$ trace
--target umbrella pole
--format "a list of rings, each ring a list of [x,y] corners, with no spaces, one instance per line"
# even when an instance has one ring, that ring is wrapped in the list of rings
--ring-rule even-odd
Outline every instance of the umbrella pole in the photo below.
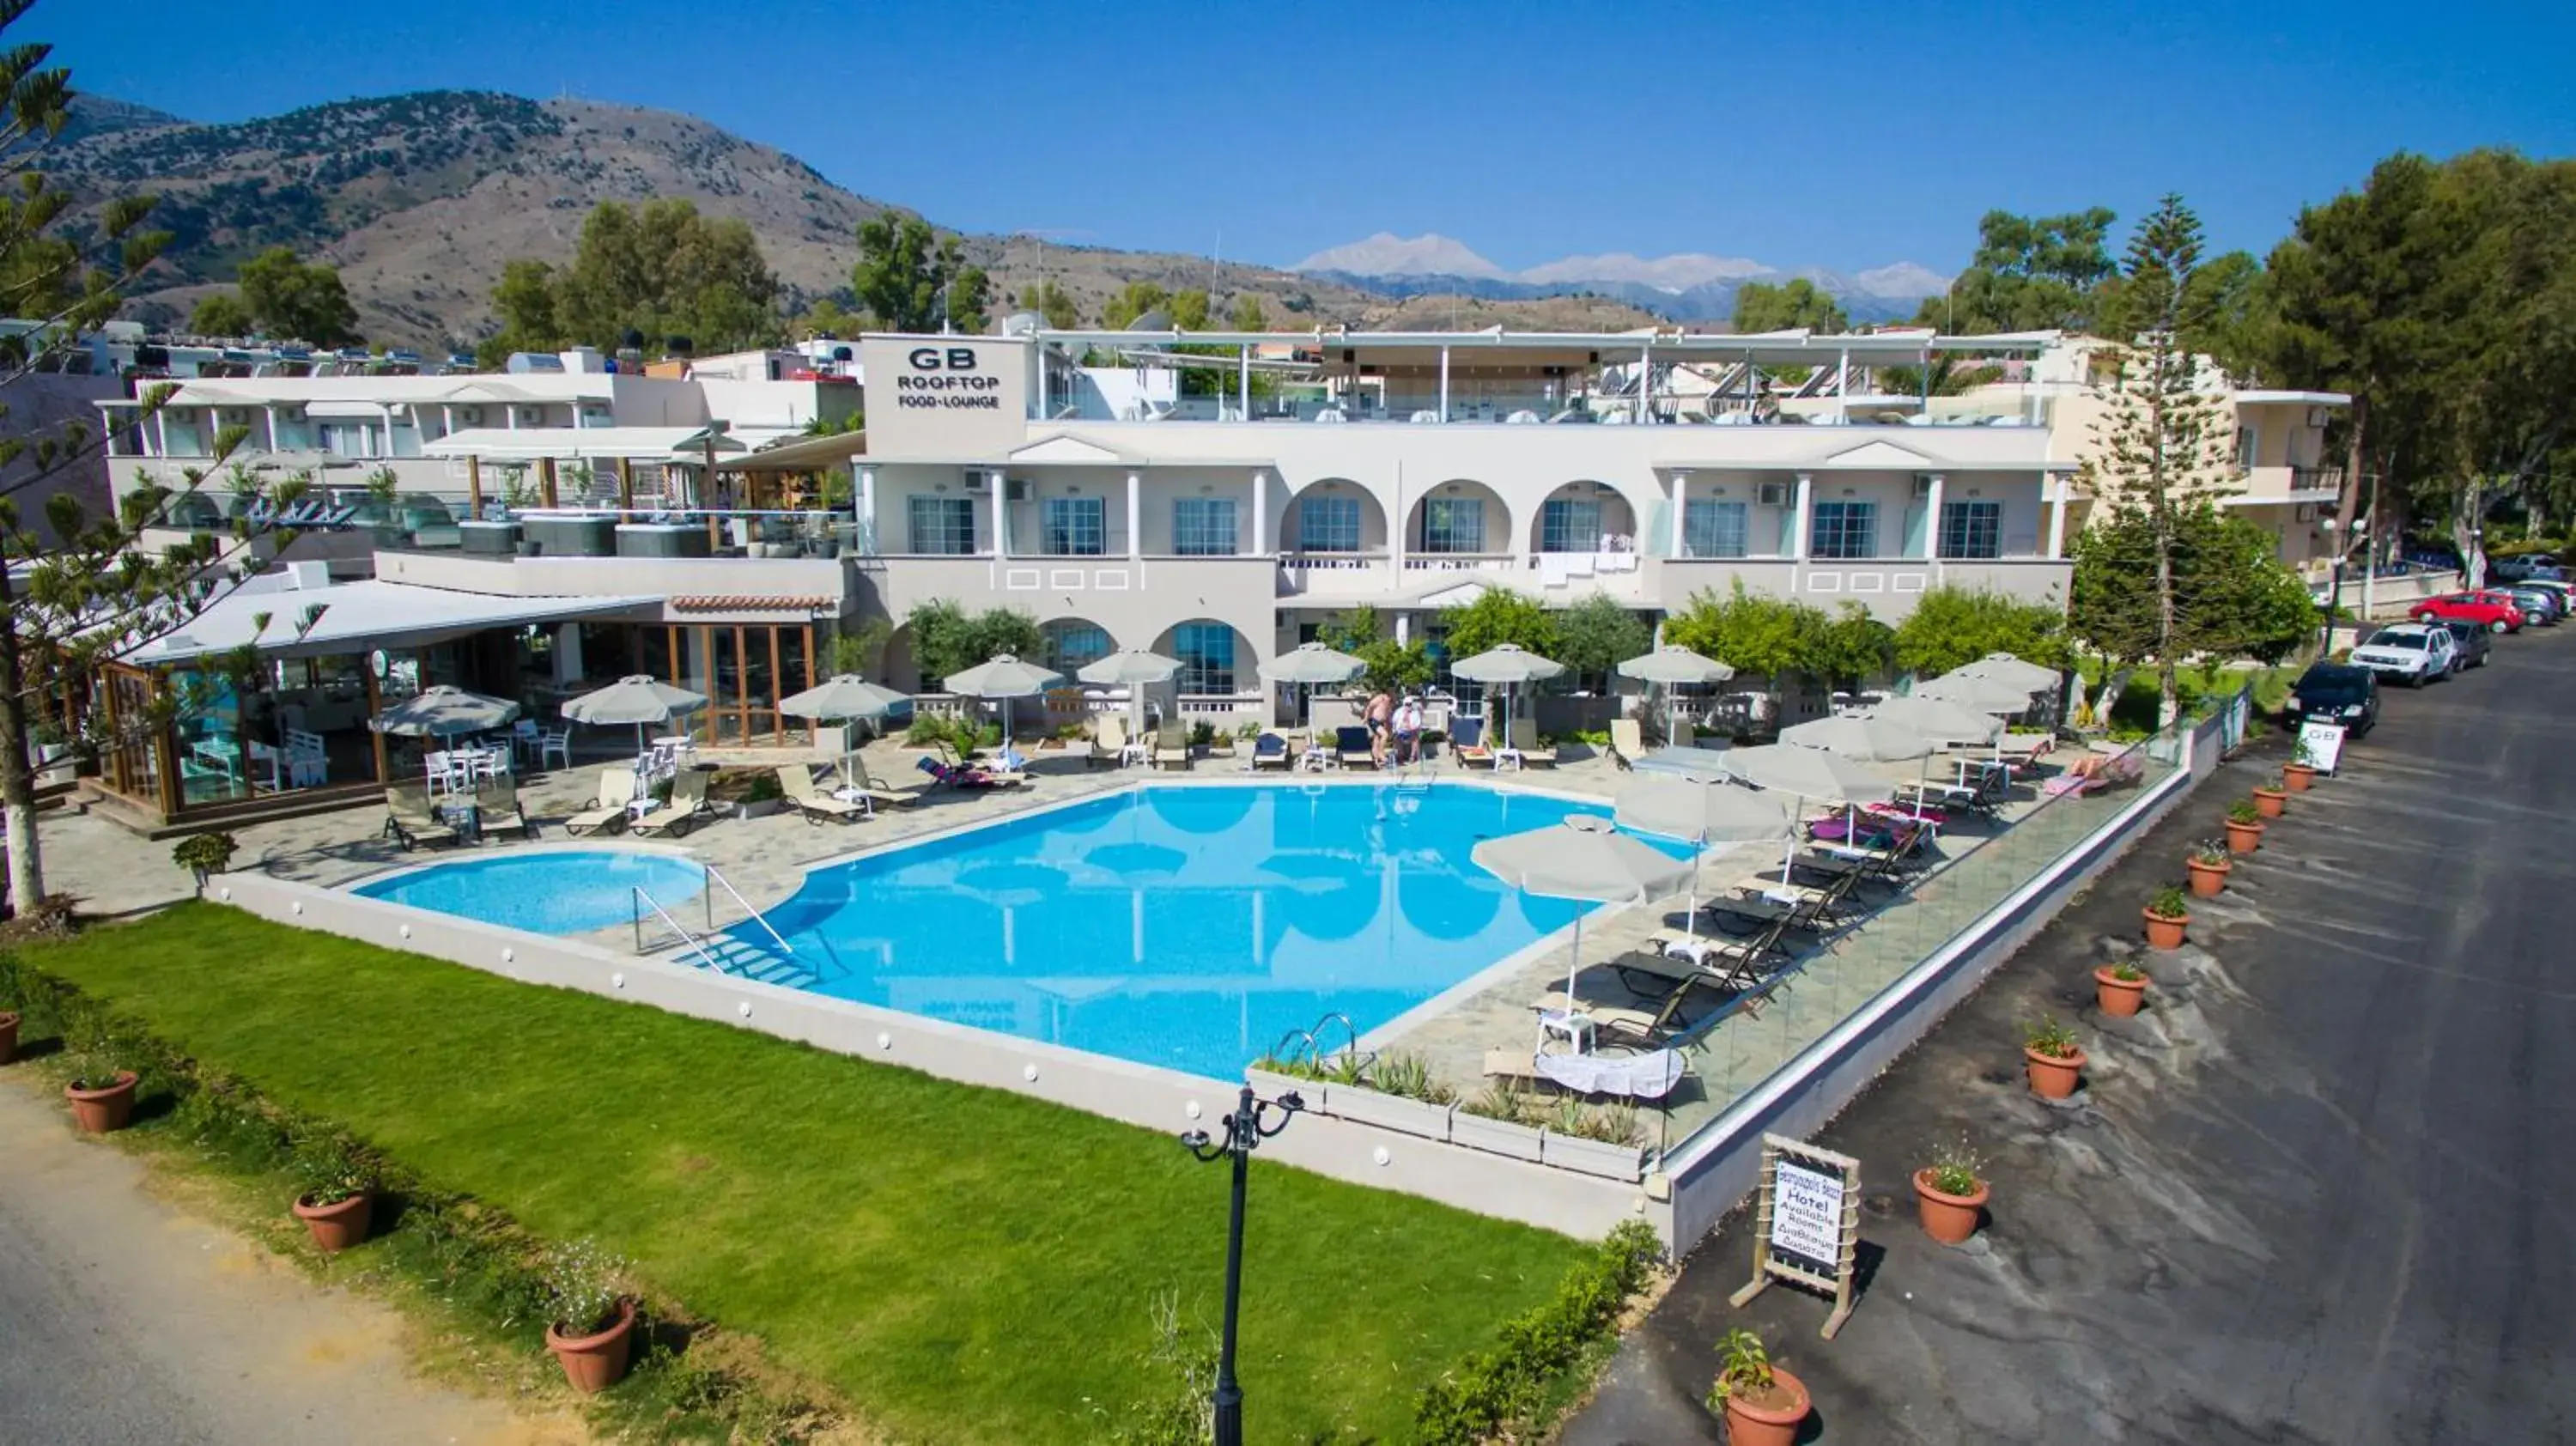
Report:
[[[1579,1002],[1576,995],[1576,981],[1580,965],[1580,949],[1582,934],[1582,916],[1579,912],[1575,919],[1566,990],[1569,1014],[1579,1010]]]

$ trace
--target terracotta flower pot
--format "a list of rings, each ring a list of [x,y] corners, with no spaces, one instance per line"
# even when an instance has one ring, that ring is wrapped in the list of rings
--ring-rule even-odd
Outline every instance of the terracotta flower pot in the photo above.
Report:
[[[1953,1195],[1938,1190],[1931,1182],[1932,1171],[1928,1168],[1914,1172],[1913,1183],[1918,1199],[1919,1220],[1926,1234],[1944,1245],[1959,1245],[1974,1235],[1980,1220],[1980,1211],[1990,1198],[1990,1186],[1981,1180],[1970,1195]]]
[[[370,1193],[362,1192],[332,1204],[314,1206],[301,1197],[292,1205],[293,1213],[305,1223],[317,1246],[326,1253],[337,1253],[364,1241],[370,1228],[372,1206]]]
[[[2121,1017],[2132,1017],[2139,1012],[2147,979],[2143,976],[2125,980],[2118,977],[2111,966],[2099,966],[2094,972],[2097,988],[2097,1002],[2103,1014]]]
[[[580,1336],[565,1336],[557,1326],[549,1326],[545,1336],[548,1348],[556,1357],[573,1389],[583,1394],[594,1394],[616,1384],[626,1373],[630,1359],[632,1334],[637,1316],[633,1301],[621,1301],[614,1322],[596,1333]]]
[[[2142,909],[2147,945],[2156,950],[2170,950],[2180,948],[2184,942],[2189,919],[2189,913],[2176,917],[2161,916],[2151,908]]]
[[[2026,1047],[2025,1052],[2029,1082],[2034,1092],[2046,1099],[2064,1099],[2069,1097],[2077,1086],[2087,1056],[2080,1050],[2070,1056],[2060,1057],[2045,1054]]]
[[[100,1089],[83,1089],[67,1084],[64,1092],[82,1131],[93,1134],[109,1133],[124,1128],[130,1118],[137,1086],[137,1075],[131,1071],[119,1071],[115,1083]]]
[[[2232,854],[2250,854],[2259,848],[2265,825],[2259,822],[2241,823],[2231,820],[2225,824],[2227,845]]]
[[[2251,792],[2259,814],[2267,820],[2282,817],[2285,811],[2287,792],[2283,789],[2257,787]]]
[[[2186,860],[2189,877],[2190,892],[2197,897],[2217,897],[2222,891],[2232,867],[2228,862],[2207,863],[2194,858]]]
[[[1734,1393],[1726,1396],[1724,1411],[1729,1446],[1793,1446],[1800,1426],[1810,1411],[1810,1397],[1806,1388],[1793,1374],[1776,1365],[1772,1367],[1773,1388],[1754,1397]]]
[[[13,1059],[19,1031],[20,1015],[14,1012],[0,1012],[0,1064],[6,1064]]]
[[[2317,771],[2312,765],[2292,763],[2284,765],[2282,771],[2285,786],[2288,792],[2303,793],[2310,790]]]

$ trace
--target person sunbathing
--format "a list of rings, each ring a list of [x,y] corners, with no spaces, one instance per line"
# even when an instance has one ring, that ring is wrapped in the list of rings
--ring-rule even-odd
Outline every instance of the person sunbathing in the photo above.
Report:
[[[986,770],[974,764],[947,765],[925,755],[918,762],[918,766],[942,784],[962,789],[989,789],[1002,786],[1002,781]]]

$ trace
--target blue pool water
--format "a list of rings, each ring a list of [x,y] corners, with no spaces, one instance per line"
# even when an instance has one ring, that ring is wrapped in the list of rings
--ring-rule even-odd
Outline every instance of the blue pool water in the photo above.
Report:
[[[768,916],[794,948],[804,987],[831,995],[1217,1078],[1233,1077],[1282,1037],[1338,1010],[1364,1033],[1573,920],[1588,904],[1520,896],[1470,861],[1474,843],[1604,809],[1470,785],[1442,784],[1427,790],[1286,785],[1271,787],[1144,788],[815,871]],[[731,931],[748,945],[767,943],[755,924]]]
[[[636,907],[630,890],[639,886],[666,909],[697,898],[706,885],[703,866],[682,856],[619,850],[560,850],[506,854],[442,863],[356,886],[353,893],[537,933],[572,934],[629,923]]]

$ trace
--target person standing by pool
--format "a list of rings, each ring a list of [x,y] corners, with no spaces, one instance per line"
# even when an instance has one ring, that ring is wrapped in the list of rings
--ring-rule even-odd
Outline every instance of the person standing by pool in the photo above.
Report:
[[[1387,761],[1394,701],[1390,691],[1381,686],[1368,701],[1364,710],[1364,722],[1369,734],[1373,767],[1383,768]]]
[[[1408,695],[1394,713],[1394,730],[1396,742],[1396,757],[1399,765],[1415,762],[1424,720],[1422,704],[1418,696]]]

